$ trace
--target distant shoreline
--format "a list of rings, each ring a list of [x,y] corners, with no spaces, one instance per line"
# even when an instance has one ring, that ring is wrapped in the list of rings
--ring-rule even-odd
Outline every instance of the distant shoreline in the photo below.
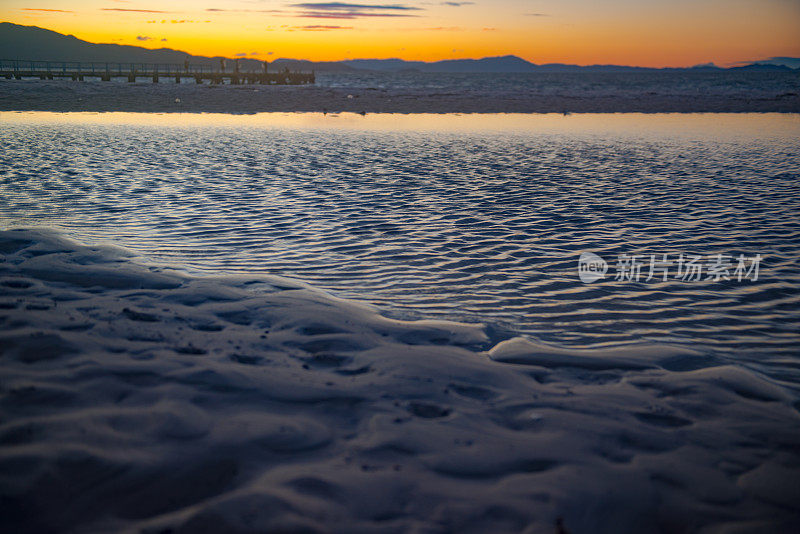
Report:
[[[619,95],[610,95],[606,93],[571,95],[480,91],[460,92],[442,92],[420,89],[389,89],[312,86],[267,86],[255,85],[219,86],[168,83],[137,83],[12,80],[0,80],[0,111],[109,112],[201,112],[244,114],[263,112],[443,113],[600,113],[633,112],[649,113],[766,112],[800,113],[800,95],[796,92],[768,95],[751,95],[739,93],[691,94],[656,94],[632,91]]]

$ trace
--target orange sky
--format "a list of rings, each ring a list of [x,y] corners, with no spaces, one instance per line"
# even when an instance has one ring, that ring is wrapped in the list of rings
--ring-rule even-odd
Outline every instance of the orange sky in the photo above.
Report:
[[[581,64],[607,63],[649,66],[688,66],[712,61],[721,65],[776,56],[800,57],[800,0],[477,0],[473,2],[401,1],[304,2],[297,0],[173,0],[169,2],[150,0],[1,0],[0,20],[47,28],[93,42],[113,42],[154,48],[169,47],[200,55],[244,55],[268,60],[280,57],[317,60],[399,57],[405,59],[429,60],[514,54],[536,63],[559,62]]]

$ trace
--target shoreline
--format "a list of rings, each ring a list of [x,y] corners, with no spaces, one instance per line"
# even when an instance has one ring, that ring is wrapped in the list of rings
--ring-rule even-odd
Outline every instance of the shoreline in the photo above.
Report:
[[[486,91],[456,92],[431,92],[423,90],[332,87],[316,86],[249,86],[173,84],[127,84],[112,82],[34,81],[4,81],[0,82],[0,111],[106,112],[209,113],[248,114],[265,112],[392,113],[400,114],[429,113],[443,114],[452,113],[705,113],[800,113],[800,95],[790,92],[777,95],[717,94],[652,94],[645,92],[616,95],[601,94],[561,95],[538,93],[494,93]]]

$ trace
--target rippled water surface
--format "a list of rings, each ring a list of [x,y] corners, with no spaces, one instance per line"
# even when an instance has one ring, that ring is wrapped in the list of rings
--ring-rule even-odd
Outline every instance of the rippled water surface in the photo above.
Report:
[[[317,74],[316,83],[320,86],[455,92],[459,94],[490,92],[500,95],[517,94],[545,94],[568,95],[579,97],[587,94],[617,96],[631,94],[667,95],[672,94],[694,94],[698,95],[743,93],[756,97],[768,95],[772,97],[787,93],[796,94],[800,80],[800,72],[762,72],[727,70],[717,72],[685,71],[627,72],[547,72],[525,73],[446,73],[400,72],[322,72]]]
[[[511,331],[570,346],[592,346],[646,339],[703,346],[718,353],[785,364],[800,348],[800,221],[800,118],[789,115],[380,116],[259,115],[249,117],[0,113],[0,226],[54,226],[83,241],[113,240],[159,262],[170,261],[197,270],[277,274],[297,278],[342,296],[369,301],[394,314],[486,322],[499,332]],[[650,254],[762,255],[758,280],[684,281],[672,275],[647,280]],[[595,252],[611,263],[606,278],[590,285],[578,280],[578,256],[585,251]],[[615,281],[617,256],[622,253],[646,256],[640,281]]]

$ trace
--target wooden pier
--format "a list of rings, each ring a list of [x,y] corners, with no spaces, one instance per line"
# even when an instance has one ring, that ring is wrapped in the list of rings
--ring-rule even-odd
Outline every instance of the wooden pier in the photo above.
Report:
[[[278,72],[269,72],[267,62],[263,62],[263,69],[258,72],[240,70],[237,61],[228,71],[224,62],[220,62],[220,68],[215,68],[209,65],[185,64],[122,63],[76,62],[10,60],[0,60],[0,78],[11,79],[37,78],[43,80],[68,79],[83,81],[88,78],[109,81],[122,78],[132,83],[144,79],[157,83],[164,79],[180,83],[185,79],[193,80],[198,84],[208,82],[212,84],[223,84],[302,85],[315,83],[315,73],[292,72],[285,70]]]

